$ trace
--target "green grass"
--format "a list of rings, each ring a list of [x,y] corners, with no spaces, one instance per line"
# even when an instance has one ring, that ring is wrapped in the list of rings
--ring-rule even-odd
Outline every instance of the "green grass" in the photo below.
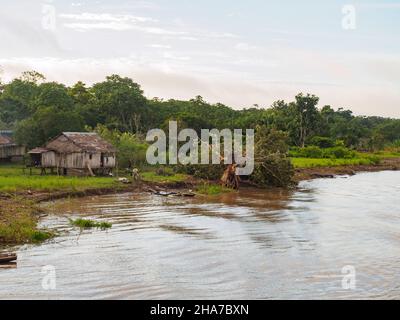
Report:
[[[218,185],[204,184],[204,185],[197,187],[196,191],[200,194],[207,195],[219,195],[219,194],[232,192],[232,189],[231,189]]]
[[[38,214],[39,210],[32,202],[19,198],[14,199],[0,200],[0,243],[11,243],[15,244],[20,243],[40,243],[53,237],[54,233],[50,231],[37,229]]]
[[[11,165],[0,165],[0,192],[13,192],[26,190],[37,191],[54,191],[58,190],[67,191],[79,191],[91,188],[102,188],[111,187],[117,185],[115,178],[109,177],[75,177],[48,175],[40,176],[40,171],[34,169],[33,174],[29,176],[29,169],[24,173],[21,166]]]
[[[152,172],[145,172],[141,173],[141,176],[143,181],[159,183],[168,183],[181,182],[185,181],[188,177],[187,175],[183,174],[176,173],[171,175],[159,175],[155,172],[151,171]]]
[[[78,227],[82,229],[90,229],[95,228],[99,229],[104,230],[108,229],[112,227],[112,224],[107,222],[97,222],[92,220],[82,219],[80,218],[75,220],[69,219],[71,224],[72,225]]]
[[[357,153],[358,155],[362,157],[369,156],[375,156],[381,159],[398,158],[400,158],[400,152],[394,151],[390,151],[384,150],[386,151],[380,151],[373,153]]]
[[[48,176],[40,177],[36,176],[4,177],[0,175],[0,192],[12,192],[26,190],[39,190],[44,191],[67,190],[75,191],[84,190],[90,188],[95,188],[110,187],[116,184],[115,183],[112,178],[98,178],[94,177],[88,178],[66,177]]]
[[[30,234],[30,238],[33,243],[40,243],[45,241],[54,237],[54,233],[47,231],[39,230],[35,230]]]
[[[322,158],[318,159],[310,158],[291,158],[291,161],[295,168],[303,168],[324,167],[333,167],[337,166],[356,165],[372,165],[376,164],[376,160],[371,158],[365,157],[364,158],[342,159],[328,159]]]
[[[369,152],[356,152],[354,158],[347,159],[339,158],[338,159],[332,158],[295,158],[291,158],[291,161],[295,168],[302,168],[325,167],[345,166],[350,165],[374,165],[379,164],[380,160],[391,158],[400,158],[400,153],[391,151],[381,151],[373,153]]]

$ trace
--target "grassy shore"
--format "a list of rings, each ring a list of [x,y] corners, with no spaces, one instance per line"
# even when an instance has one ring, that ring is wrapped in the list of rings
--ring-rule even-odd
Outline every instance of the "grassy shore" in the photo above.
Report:
[[[0,244],[8,243],[12,244],[23,243],[36,243],[44,241],[50,238],[54,235],[52,232],[45,230],[41,230],[37,228],[37,224],[41,210],[33,202],[20,197],[13,198],[0,200]]]
[[[46,230],[39,230],[37,227],[39,209],[35,203],[38,198],[34,196],[42,194],[53,195],[59,193],[66,196],[80,192],[85,193],[89,191],[104,190],[127,190],[132,187],[132,184],[123,184],[117,181],[116,177],[68,177],[53,175],[40,175],[40,169],[32,169],[32,174],[20,164],[2,164],[0,167],[0,245],[6,243],[18,244],[23,243],[34,243],[46,240],[54,236]],[[175,174],[171,171],[167,171],[167,175],[158,175],[154,170],[141,173],[144,182],[153,183],[172,183],[183,182],[189,177],[182,174]]]
[[[105,188],[109,188],[121,186],[120,182],[117,182],[115,177],[74,177],[51,175],[46,175],[40,176],[40,169],[32,169],[32,176],[27,169],[23,172],[23,166],[14,164],[12,165],[0,165],[0,193],[12,193],[30,190],[31,191],[51,192],[54,191],[83,191],[88,189]],[[171,183],[182,182],[189,178],[187,175],[174,173],[168,169],[166,175],[159,175],[153,170],[149,170],[140,174],[144,182],[157,183]]]
[[[34,169],[31,176],[29,170],[23,171],[23,165],[0,165],[0,245],[4,243],[11,243],[15,244],[40,242],[50,238],[54,235],[46,230],[39,230],[37,226],[40,211],[34,202],[41,201],[37,196],[44,195],[44,199],[56,199],[59,192],[61,198],[79,193],[81,195],[91,194],[90,191],[101,192],[131,190],[136,186],[132,184],[123,185],[114,177],[67,177],[52,175],[40,176],[40,170]],[[391,170],[391,168],[400,168],[400,153],[386,151],[377,153],[357,153],[356,158],[346,159],[337,159],[291,158],[292,162],[296,169],[295,181],[312,178],[315,173],[334,174],[340,169],[353,171]],[[146,184],[163,184],[167,186],[183,182],[191,182],[191,177],[187,175],[174,173],[170,168],[163,168],[161,173],[152,168],[141,173],[142,181]],[[205,195],[216,195],[232,191],[213,183],[200,184],[196,180],[194,183],[197,193]],[[50,198],[45,197],[51,194]]]
[[[211,184],[204,184],[197,187],[196,192],[203,195],[211,196],[220,195],[220,194],[232,192],[232,189],[230,189],[223,187],[219,185]]]
[[[182,182],[186,181],[189,177],[187,175],[183,174],[173,173],[166,175],[160,175],[158,174],[154,171],[147,171],[149,172],[144,172],[141,174],[142,180],[146,182],[161,183],[173,183]]]
[[[372,165],[377,164],[377,161],[367,158],[340,159],[313,158],[292,158],[291,161],[295,168],[303,168],[326,167],[347,166],[352,165]]]
[[[77,191],[84,190],[88,188],[101,188],[112,187],[116,185],[115,179],[108,177],[67,177],[52,175],[40,175],[40,170],[34,168],[31,176],[27,170],[23,173],[23,167],[19,165],[0,165],[0,193],[13,193],[27,190],[36,191]]]
[[[41,176],[39,169],[33,169],[31,176],[29,170],[23,171],[23,165],[11,164],[6,165],[2,164],[0,167],[0,244],[8,243],[12,244],[29,243],[37,243],[51,238],[53,234],[46,230],[42,230],[38,229],[37,224],[39,218],[40,210],[36,204],[34,199],[29,200],[27,194],[44,193],[51,193],[57,191],[73,192],[78,191],[83,191],[87,189],[113,187],[118,185],[113,178],[93,177],[89,178],[65,177],[50,175]]]
[[[400,158],[400,152],[381,151],[383,152],[369,153],[356,152],[356,156],[353,158],[332,158],[334,159],[326,158],[291,158],[292,163],[296,169],[306,168],[325,167],[352,166],[371,166],[378,165],[382,161],[386,159]]]

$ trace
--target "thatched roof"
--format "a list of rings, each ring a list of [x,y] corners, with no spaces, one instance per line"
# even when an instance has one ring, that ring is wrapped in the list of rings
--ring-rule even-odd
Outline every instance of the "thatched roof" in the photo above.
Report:
[[[11,137],[10,137],[6,135],[0,135],[0,146],[15,146],[16,144],[12,141]]]
[[[116,152],[116,149],[109,143],[103,139],[96,133],[69,132],[64,132],[59,136],[48,143],[45,147],[52,150],[62,153],[69,152],[82,152],[99,153]]]
[[[38,147],[38,148],[33,149],[28,152],[28,154],[39,154],[44,153],[49,151],[51,151],[47,149],[42,147]]]
[[[57,137],[52,140],[48,143],[42,148],[38,148],[34,149],[29,152],[30,154],[37,153],[43,153],[49,151],[54,151],[58,153],[73,153],[77,152],[100,153],[115,153],[116,149],[109,143],[103,139],[96,133],[68,132],[64,132]]]

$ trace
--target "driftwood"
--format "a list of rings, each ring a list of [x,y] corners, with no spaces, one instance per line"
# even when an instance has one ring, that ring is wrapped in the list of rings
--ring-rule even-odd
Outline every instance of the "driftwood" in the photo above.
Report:
[[[0,269],[13,269],[17,268],[17,263],[15,262],[9,262],[7,263],[0,263]]]
[[[127,184],[129,183],[129,180],[128,179],[124,177],[121,177],[117,179],[117,181],[122,183]]]
[[[314,178],[334,178],[336,177],[332,174],[331,174],[315,173],[311,175]]]
[[[169,196],[186,197],[195,197],[196,195],[196,194],[190,191],[188,192],[180,192],[170,191],[160,190],[162,189],[157,190],[150,188],[148,188],[147,191],[155,195],[167,197]]]
[[[189,193],[182,193],[181,196],[186,197],[194,197],[197,195],[191,192],[187,192]]]
[[[14,261],[18,260],[17,259],[17,255],[14,253],[10,253],[12,254],[0,254],[0,264],[7,263]]]
[[[177,195],[177,193],[175,192],[160,191],[153,193],[156,195],[167,197],[171,195]]]

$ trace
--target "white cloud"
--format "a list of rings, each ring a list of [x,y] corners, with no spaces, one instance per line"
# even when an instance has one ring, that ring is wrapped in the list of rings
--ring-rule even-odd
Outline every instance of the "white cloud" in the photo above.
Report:
[[[177,31],[169,30],[161,28],[153,27],[136,27],[137,30],[152,34],[159,35],[183,35],[187,34],[187,32],[181,31]]]
[[[244,51],[248,51],[253,50],[257,48],[256,46],[252,46],[246,43],[238,43],[235,45],[235,49],[237,50]]]
[[[211,32],[207,33],[203,33],[203,35],[212,38],[226,38],[231,39],[238,38],[239,36],[232,33],[226,32],[220,33],[214,32]]]
[[[143,17],[131,15],[123,14],[96,13],[85,13],[73,14],[59,14],[59,17],[65,19],[84,21],[91,21],[114,22],[143,22],[141,23],[147,22],[151,22],[156,23],[158,20],[148,17]]]
[[[156,44],[152,44],[148,46],[152,48],[163,49],[171,49],[171,46],[170,45]]]
[[[127,30],[131,30],[135,27],[134,26],[127,23],[110,22],[106,23],[102,23],[64,23],[63,25],[65,28],[69,28],[75,30],[75,31],[79,31],[100,30],[100,29],[105,30],[123,31]]]
[[[180,40],[189,41],[197,41],[198,39],[198,38],[190,36],[182,36],[184,37],[179,37]]]
[[[66,28],[69,28],[78,31],[102,30],[121,31],[133,30],[145,33],[156,35],[174,36],[183,35],[187,32],[176,31],[155,27],[148,27],[138,26],[133,24],[118,22],[103,22],[105,23],[99,22],[101,23],[65,23],[62,25]]]
[[[131,30],[157,35],[174,36],[184,35],[188,32],[180,31],[176,31],[154,26],[149,26],[148,23],[154,24],[158,22],[158,20],[148,17],[143,17],[131,15],[104,13],[82,13],[78,14],[60,14],[59,17],[65,20],[71,20],[79,22],[69,22],[63,23],[63,27],[79,31],[102,30],[122,31]]]
[[[187,56],[181,56],[174,53],[168,52],[164,52],[163,57],[166,59],[178,60],[185,61],[191,60],[191,58]]]

